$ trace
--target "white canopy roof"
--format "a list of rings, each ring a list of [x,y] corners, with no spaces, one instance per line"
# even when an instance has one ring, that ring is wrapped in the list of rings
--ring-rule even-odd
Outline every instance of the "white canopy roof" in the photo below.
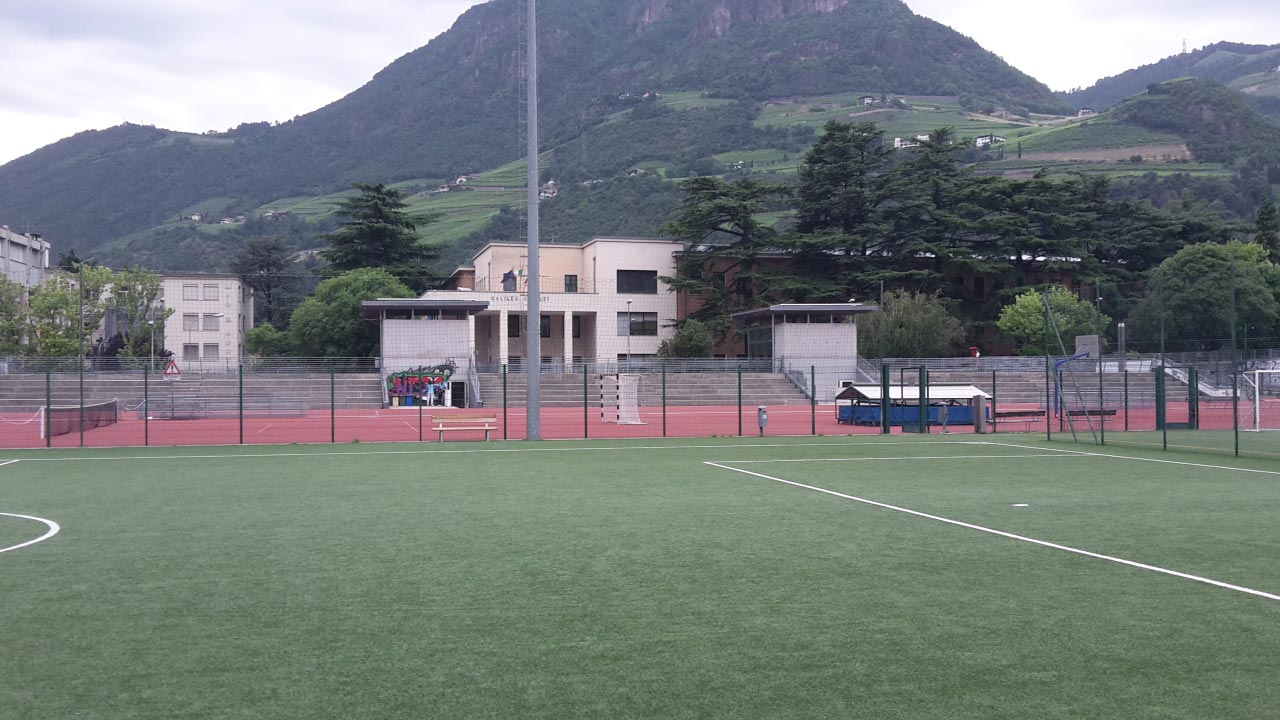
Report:
[[[943,384],[930,384],[928,388],[928,400],[933,401],[960,400],[970,400],[976,397],[991,399],[990,395],[973,385]],[[836,399],[863,399],[877,401],[881,400],[881,387],[877,385],[859,385],[843,388]],[[890,401],[919,401],[919,384],[900,385],[891,383],[889,395]]]

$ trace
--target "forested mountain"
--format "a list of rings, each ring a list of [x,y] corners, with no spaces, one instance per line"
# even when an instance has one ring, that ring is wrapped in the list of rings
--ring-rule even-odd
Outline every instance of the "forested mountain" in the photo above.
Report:
[[[194,135],[132,125],[76,135],[0,167],[0,217],[39,229],[62,248],[91,253],[98,246],[176,218],[183,211],[217,198],[224,212],[244,212],[276,198],[332,192],[353,182],[452,177],[498,166],[520,156],[519,123],[520,28],[518,0],[494,0],[467,11],[449,31],[387,67],[362,88],[324,108],[279,125],[251,123],[226,132]],[[900,0],[545,0],[540,6],[544,144],[554,148],[614,119],[620,96],[693,89],[711,98],[729,98],[745,109],[763,99],[848,92],[964,96],[1030,110],[1053,110],[1062,104],[1047,88],[958,33],[913,13]],[[725,116],[732,108],[686,127],[678,139],[689,147],[723,153]],[[750,113],[739,113],[739,125],[752,133]],[[598,134],[628,135],[619,127]]]
[[[1280,118],[1280,45],[1256,45],[1222,42],[1189,52],[1168,57],[1160,61],[1100,80],[1092,86],[1064,94],[1065,99],[1077,108],[1090,107],[1096,110],[1103,110],[1146,90],[1148,86],[1186,77],[1194,77],[1213,81],[1244,92],[1257,109]]]

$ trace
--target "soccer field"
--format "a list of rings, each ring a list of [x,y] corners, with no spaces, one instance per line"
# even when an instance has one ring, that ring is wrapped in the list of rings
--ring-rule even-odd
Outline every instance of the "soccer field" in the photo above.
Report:
[[[1020,436],[783,439],[131,449],[0,453],[0,605],[4,618],[0,673],[0,718],[1196,718],[1280,717],[1280,462],[1051,442]]]

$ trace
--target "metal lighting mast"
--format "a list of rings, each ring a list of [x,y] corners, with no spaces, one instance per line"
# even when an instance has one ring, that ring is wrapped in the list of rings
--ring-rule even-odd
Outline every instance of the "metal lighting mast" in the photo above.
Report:
[[[540,395],[541,347],[539,228],[539,189],[540,185],[538,111],[538,89],[536,0],[527,0],[527,208],[528,257],[526,358],[527,391],[526,408],[526,439],[533,441],[541,440]]]

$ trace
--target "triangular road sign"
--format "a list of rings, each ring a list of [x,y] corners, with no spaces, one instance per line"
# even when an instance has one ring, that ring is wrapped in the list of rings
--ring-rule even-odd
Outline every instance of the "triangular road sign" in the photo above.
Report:
[[[170,358],[169,362],[163,373],[164,379],[169,379],[176,380],[181,378],[182,373],[176,361],[174,358]]]

